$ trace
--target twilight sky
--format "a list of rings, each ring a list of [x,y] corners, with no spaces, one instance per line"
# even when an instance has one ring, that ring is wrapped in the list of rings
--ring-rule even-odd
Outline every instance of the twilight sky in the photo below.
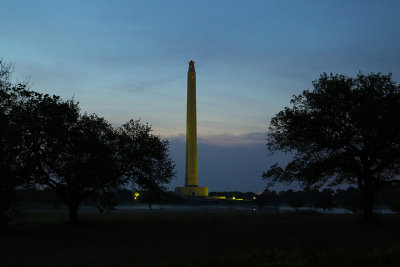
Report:
[[[265,148],[265,136],[270,118],[288,104],[291,96],[311,87],[311,82],[323,72],[353,75],[359,72],[393,72],[394,81],[400,81],[400,29],[400,1],[337,0],[333,1],[272,0],[268,1],[173,1],[124,1],[120,0],[70,1],[1,0],[0,5],[0,57],[16,64],[15,78],[31,78],[33,90],[59,95],[66,99],[73,97],[80,102],[82,110],[95,113],[118,125],[132,118],[140,118],[151,123],[155,132],[171,140],[171,153],[177,164],[178,177],[170,187],[184,185],[184,141],[186,112],[186,78],[189,58],[193,58],[196,63],[197,81],[197,105],[199,148],[199,186],[209,186],[211,191],[237,190],[261,192],[266,184],[259,177],[271,162],[284,160],[282,155],[270,157]]]

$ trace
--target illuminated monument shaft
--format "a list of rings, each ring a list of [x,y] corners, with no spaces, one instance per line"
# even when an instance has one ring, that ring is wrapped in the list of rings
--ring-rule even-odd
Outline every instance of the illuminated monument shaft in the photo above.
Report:
[[[189,63],[188,79],[187,84],[187,111],[186,134],[186,159],[185,182],[185,187],[194,187],[198,186],[197,160],[197,130],[196,107],[196,74],[194,66],[194,62],[191,60]]]
[[[178,194],[185,197],[200,196],[208,196],[208,187],[198,187],[197,159],[197,130],[196,107],[196,74],[193,59],[189,63],[188,77],[187,90],[187,110],[186,133],[186,159],[185,182],[185,187],[177,187],[174,191]]]

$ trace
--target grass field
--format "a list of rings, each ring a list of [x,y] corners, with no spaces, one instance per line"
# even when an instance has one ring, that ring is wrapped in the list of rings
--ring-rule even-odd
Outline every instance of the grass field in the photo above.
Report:
[[[378,223],[372,224],[363,223],[360,218],[352,215],[317,215],[271,214],[233,210],[213,209],[192,211],[188,208],[184,210],[167,210],[117,211],[110,214],[82,213],[80,225],[70,225],[65,222],[65,214],[58,212],[30,212],[22,223],[13,225],[0,233],[0,266],[229,266],[400,266],[400,217],[396,215],[382,215]]]

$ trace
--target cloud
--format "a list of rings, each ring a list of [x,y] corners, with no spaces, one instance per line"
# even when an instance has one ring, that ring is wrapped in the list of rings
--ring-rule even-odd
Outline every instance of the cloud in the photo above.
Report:
[[[220,135],[218,138],[230,141],[234,145],[228,145],[228,142],[224,142],[222,146],[216,139],[212,139],[215,144],[209,143],[199,143],[197,148],[198,154],[198,164],[199,186],[208,186],[210,191],[246,191],[259,192],[264,190],[266,186],[266,182],[261,177],[262,173],[266,170],[273,164],[277,162],[284,166],[292,156],[281,153],[277,153],[270,155],[265,146],[260,140],[264,139],[265,133],[248,133],[237,136],[228,135]],[[184,182],[185,168],[185,135],[180,135],[172,139],[170,137],[170,152],[172,157],[176,164],[177,178],[175,178],[169,187],[171,191],[177,186],[183,186]]]
[[[238,134],[237,135],[231,134],[215,134],[203,135],[199,136],[197,141],[199,144],[203,144],[223,147],[238,146],[244,146],[260,144],[260,145],[265,144],[266,134],[265,132],[248,132],[250,133]],[[179,134],[181,135],[169,137],[170,141],[171,140],[185,141],[185,134]]]

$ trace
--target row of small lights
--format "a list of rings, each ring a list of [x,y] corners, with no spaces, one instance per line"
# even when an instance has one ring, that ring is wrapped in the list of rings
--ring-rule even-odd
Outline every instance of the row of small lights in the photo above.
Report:
[[[134,192],[133,194],[134,200],[137,200],[139,198],[140,194],[138,192]],[[241,198],[236,199],[236,197],[234,196],[231,198],[234,200],[244,200]],[[253,197],[253,200],[257,199],[255,198],[257,197]]]

